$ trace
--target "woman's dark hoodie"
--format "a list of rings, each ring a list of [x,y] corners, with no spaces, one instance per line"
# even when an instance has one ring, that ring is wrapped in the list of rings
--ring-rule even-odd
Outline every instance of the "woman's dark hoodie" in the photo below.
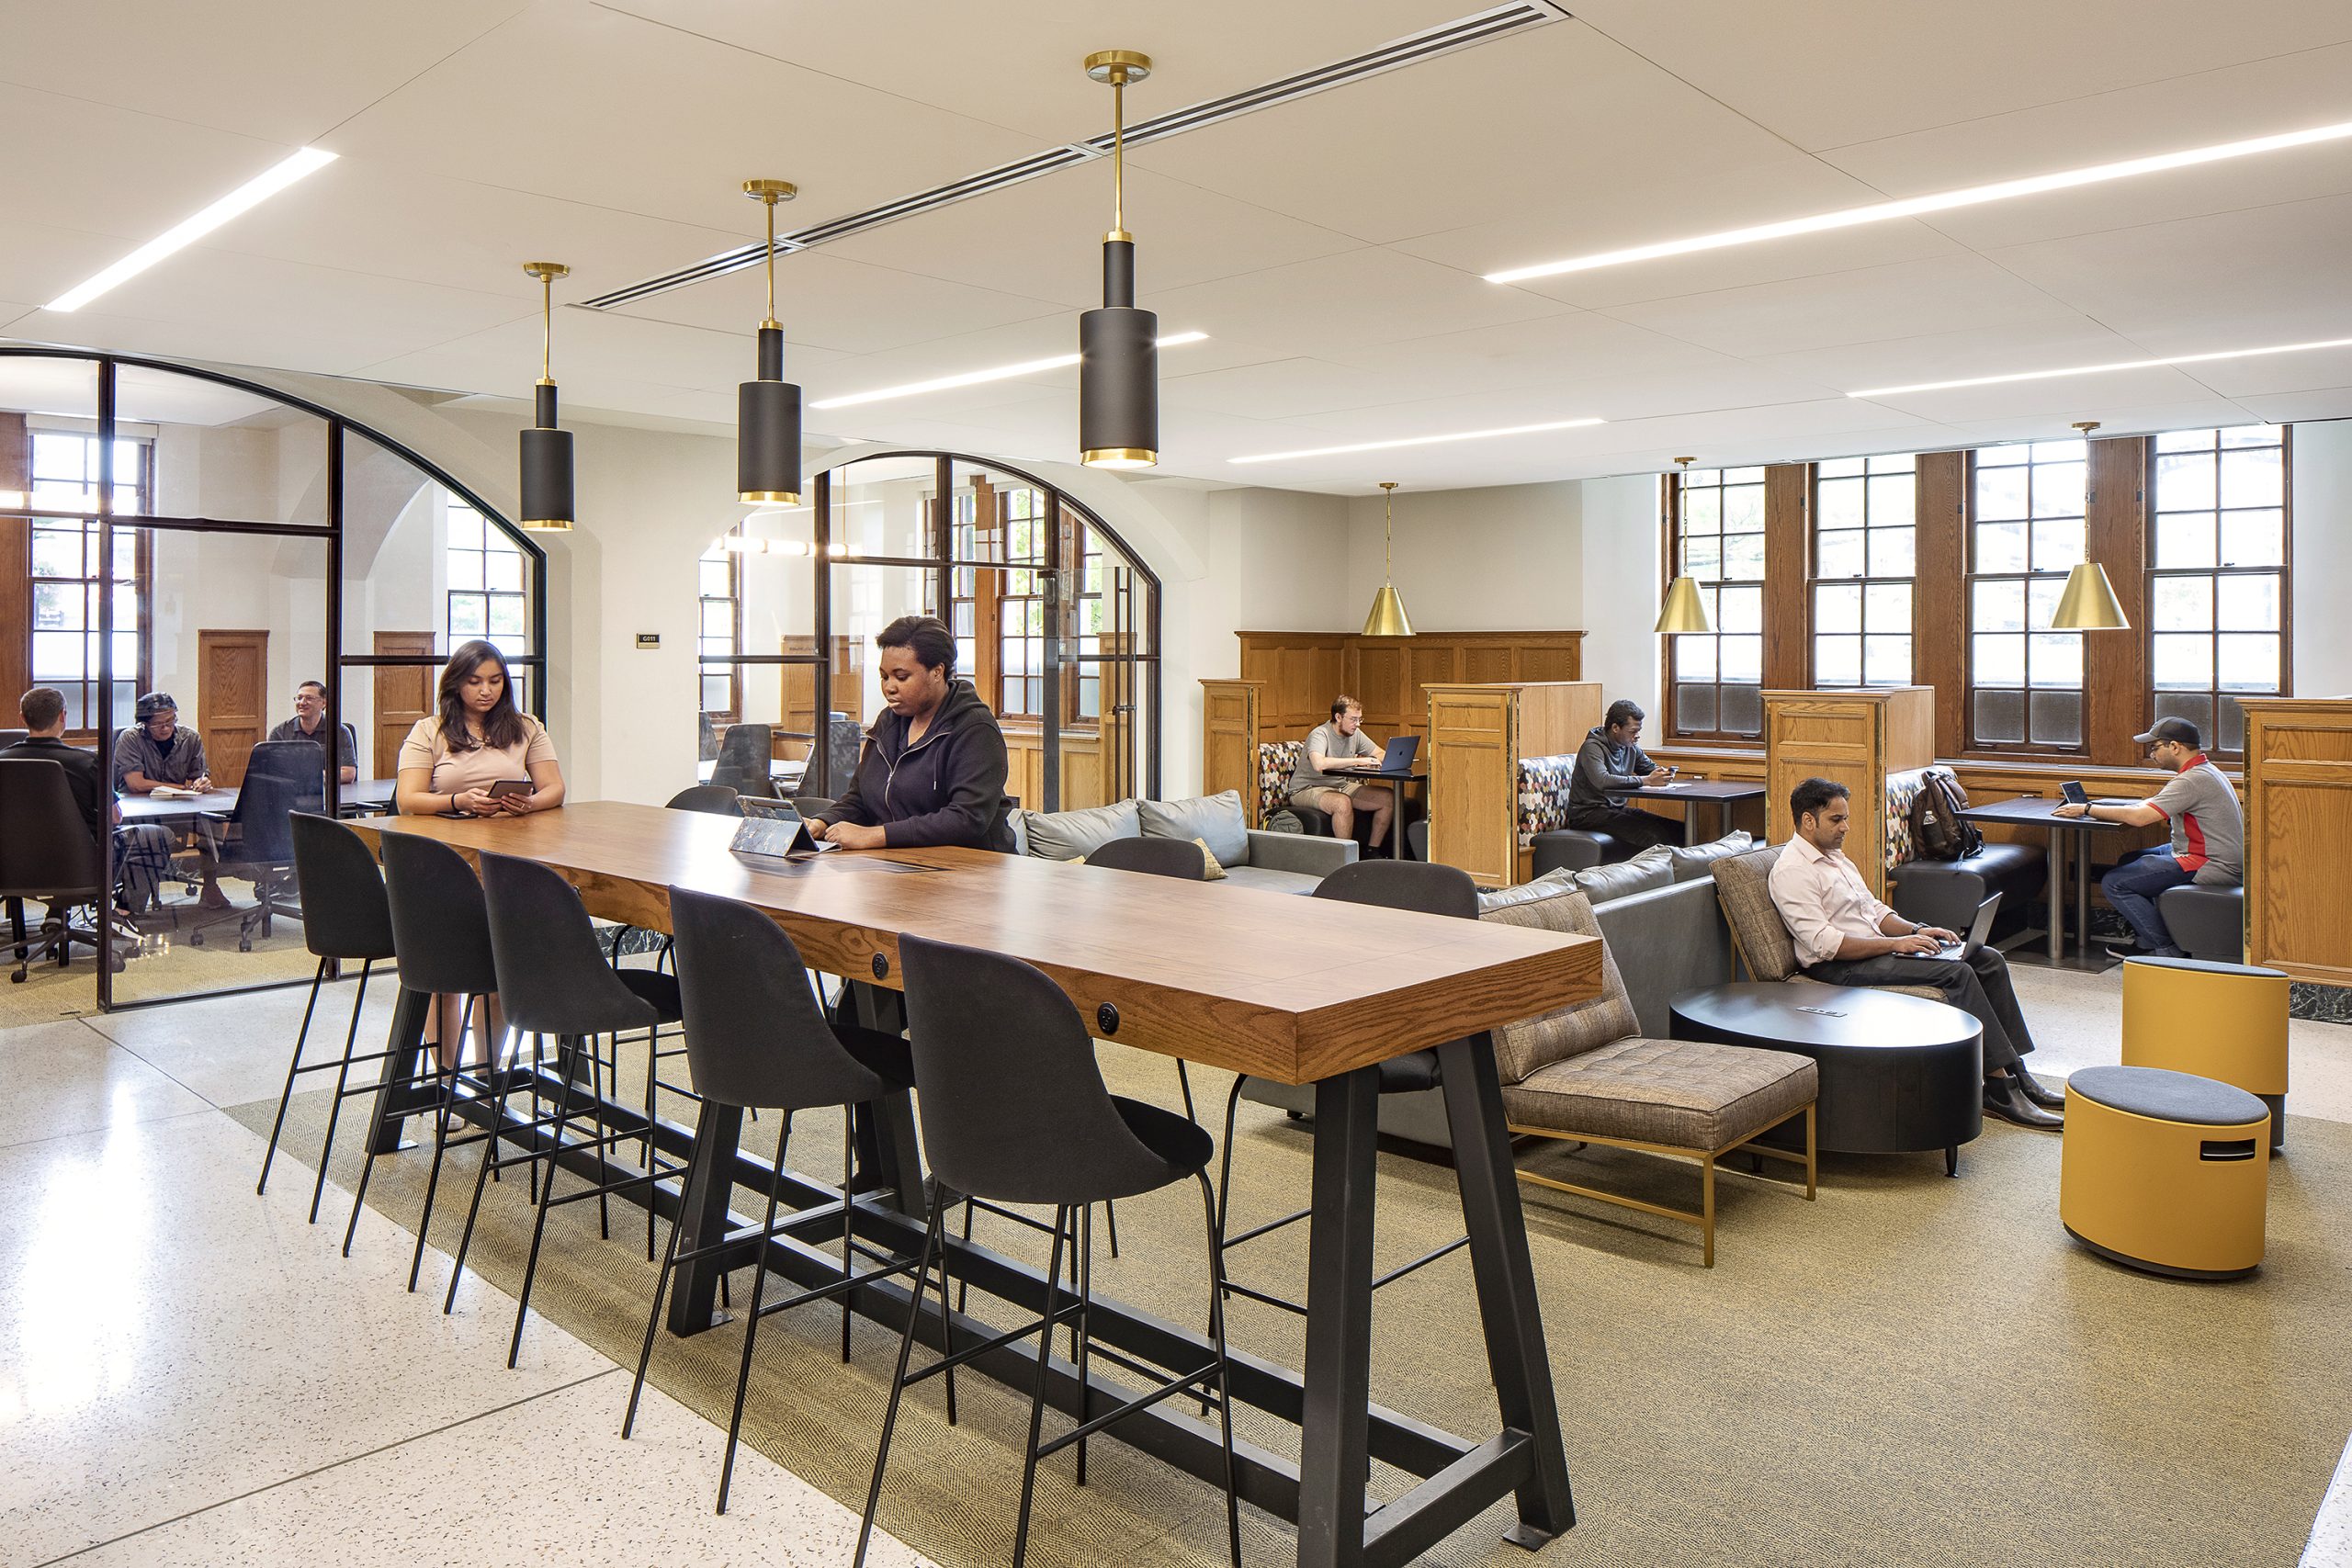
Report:
[[[888,848],[958,845],[1011,852],[1015,848],[1005,790],[1008,774],[1007,747],[996,717],[968,681],[954,681],[922,739],[908,745],[909,718],[888,710],[867,729],[851,789],[836,801],[832,819],[883,828]]]

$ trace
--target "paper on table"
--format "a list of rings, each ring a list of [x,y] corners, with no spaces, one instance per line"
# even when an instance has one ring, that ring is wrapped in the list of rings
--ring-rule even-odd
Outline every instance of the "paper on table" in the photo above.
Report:
[[[173,785],[158,784],[150,793],[153,798],[171,800],[175,799],[199,799],[198,792]]]

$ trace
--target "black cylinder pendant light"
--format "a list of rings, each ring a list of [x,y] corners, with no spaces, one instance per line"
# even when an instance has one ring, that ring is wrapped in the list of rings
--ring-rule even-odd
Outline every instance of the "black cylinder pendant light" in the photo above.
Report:
[[[1080,460],[1085,466],[1136,469],[1157,465],[1159,455],[1156,355],[1159,332],[1157,313],[1135,308],[1135,240],[1124,228],[1124,86],[1149,76],[1150,58],[1133,51],[1113,50],[1091,54],[1084,62],[1089,77],[1114,86],[1114,221],[1103,243],[1103,306],[1083,313],[1080,321]]]
[[[763,203],[766,218],[767,312],[758,331],[758,378],[739,385],[738,498],[745,503],[797,504],[801,484],[801,388],[783,380],[784,333],[775,315],[775,204],[796,197],[797,186],[778,179],[753,179],[743,182],[743,193]]]
[[[572,434],[558,428],[558,389],[551,376],[551,282],[569,274],[567,265],[536,260],[526,264],[523,270],[543,282],[543,333],[542,374],[536,385],[535,426],[520,433],[520,528],[535,531],[567,531],[574,526]]]

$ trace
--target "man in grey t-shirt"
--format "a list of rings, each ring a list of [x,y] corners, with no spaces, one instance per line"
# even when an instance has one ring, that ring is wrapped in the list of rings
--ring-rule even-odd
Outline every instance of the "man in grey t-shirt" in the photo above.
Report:
[[[1290,801],[1328,814],[1336,838],[1352,838],[1356,815],[1367,812],[1371,817],[1370,846],[1376,851],[1383,845],[1394,815],[1396,797],[1393,786],[1349,775],[1351,768],[1361,769],[1368,759],[1374,767],[1385,750],[1362,732],[1363,706],[1353,697],[1342,695],[1333,699],[1330,720],[1311,731],[1287,789]]]
[[[2175,774],[2148,802],[2125,805],[2094,804],[2061,807],[2056,815],[2073,818],[2086,816],[2132,826],[2169,823],[2170,846],[2130,856],[2101,879],[2102,891],[2135,933],[2136,946],[2109,948],[2117,956],[2183,956],[2157,909],[2157,898],[2166,889],[2189,884],[2233,887],[2243,883],[2244,818],[2234,789],[2201,750],[2198,726],[2182,718],[2159,719],[2147,733],[2134,737],[2154,764],[2171,769]]]

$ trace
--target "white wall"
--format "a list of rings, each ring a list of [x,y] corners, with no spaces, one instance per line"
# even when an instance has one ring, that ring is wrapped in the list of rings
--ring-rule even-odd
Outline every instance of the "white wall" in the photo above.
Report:
[[[2352,695],[2352,636],[2346,636],[2346,607],[2352,600],[2352,420],[2299,424],[2293,429],[2292,456],[2294,502],[2292,518],[2293,614],[2292,677],[2296,694],[2309,696]]]
[[[1554,630],[1580,628],[1583,600],[1581,486],[1572,482],[1419,493],[1400,491],[1396,497],[1395,581],[1415,625],[1436,630]],[[1351,501],[1347,604],[1358,627],[1383,579],[1383,500],[1375,495]]]
[[[1586,480],[1581,485],[1584,592],[1582,664],[1585,678],[1601,682],[1610,699],[1631,698],[1654,716],[1660,713],[1660,638],[1652,632],[1658,607],[1662,549],[1659,479],[1653,474]]]

